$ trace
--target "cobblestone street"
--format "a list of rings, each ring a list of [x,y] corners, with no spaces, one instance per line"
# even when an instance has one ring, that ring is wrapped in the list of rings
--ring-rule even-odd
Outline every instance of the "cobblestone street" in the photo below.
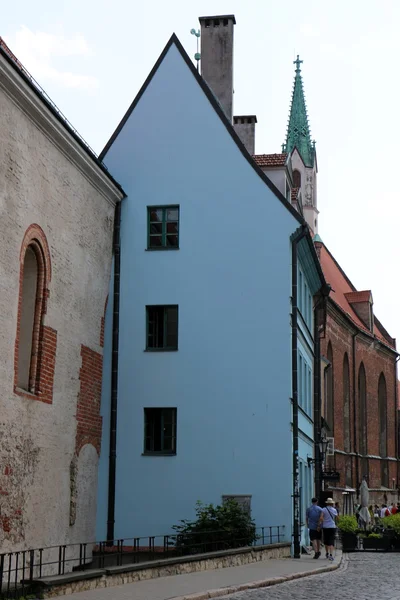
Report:
[[[336,571],[306,578],[270,587],[242,592],[225,597],[221,600],[323,600],[329,598],[333,600],[400,600],[400,577],[399,566],[400,556],[396,553],[391,554],[371,553],[350,554],[347,559],[343,560],[342,566]]]

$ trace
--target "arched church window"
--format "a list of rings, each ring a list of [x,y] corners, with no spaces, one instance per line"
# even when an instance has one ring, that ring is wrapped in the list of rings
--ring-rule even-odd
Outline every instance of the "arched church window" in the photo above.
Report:
[[[357,417],[359,430],[358,435],[359,445],[358,450],[361,457],[359,478],[360,476],[360,482],[365,476],[368,480],[369,472],[369,467],[367,455],[368,455],[368,447],[367,408],[366,374],[364,365],[362,362],[359,367],[358,384],[358,413]]]
[[[299,171],[297,169],[293,171],[293,183],[295,188],[300,188],[301,186],[301,175]]]
[[[379,453],[382,459],[381,462],[381,482],[382,486],[388,487],[388,464],[386,459],[387,455],[387,399],[386,382],[383,373],[381,373],[378,385],[378,400],[379,434]]]
[[[329,341],[327,352],[327,358],[330,363],[326,370],[326,421],[330,430],[331,435],[333,435],[334,429],[334,390],[333,355],[332,346]]]
[[[43,318],[46,310],[47,288],[50,277],[50,256],[46,238],[40,227],[33,224],[27,231],[22,246],[20,260],[20,285],[18,309],[17,332],[15,350],[15,387],[31,394],[37,394],[40,371],[41,353],[41,344],[43,333]]]
[[[347,353],[345,353],[343,363],[343,424],[344,446],[344,452],[351,452],[350,422],[350,386],[349,365],[349,361]]]

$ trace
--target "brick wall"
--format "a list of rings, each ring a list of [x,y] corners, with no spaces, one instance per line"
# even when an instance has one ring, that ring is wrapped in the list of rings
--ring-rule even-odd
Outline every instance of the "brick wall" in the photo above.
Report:
[[[75,451],[77,456],[83,446],[88,443],[93,445],[96,449],[98,454],[100,454],[100,450],[102,427],[102,418],[100,414],[101,389],[102,379],[102,355],[83,345],[82,344],[81,349],[82,364],[79,377],[80,381],[80,388],[77,406],[77,429]]]
[[[367,433],[367,455],[379,456],[379,439],[378,384],[381,373],[385,375],[387,394],[387,437],[388,457],[396,458],[396,411],[395,388],[396,383],[395,366],[395,353],[382,347],[375,338],[359,332],[356,338],[355,364],[356,376],[355,380],[356,392],[356,416],[354,412],[353,394],[354,384],[354,372],[352,338],[357,329],[344,318],[333,303],[329,302],[325,337],[321,342],[321,354],[326,357],[329,342],[331,343],[333,355],[334,389],[334,430],[335,450],[344,452],[344,407],[343,368],[344,354],[348,355],[350,374],[350,450],[352,454],[359,451],[360,424],[359,419],[358,376],[360,365],[364,364],[366,377]],[[347,479],[347,484],[356,489],[365,468],[368,472],[369,488],[381,488],[381,460],[374,458],[366,458],[363,463],[360,457],[336,453],[334,457],[329,457],[328,464],[340,472],[341,479],[335,486],[344,488],[346,484],[346,470],[352,477]],[[397,463],[389,460],[389,487],[390,489],[394,478],[397,491]],[[356,442],[354,438],[354,421],[356,425]],[[356,464],[358,464],[358,482],[356,476]]]

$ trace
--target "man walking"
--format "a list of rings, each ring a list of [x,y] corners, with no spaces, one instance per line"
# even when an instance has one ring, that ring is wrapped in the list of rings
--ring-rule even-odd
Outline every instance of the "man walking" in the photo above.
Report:
[[[320,522],[322,510],[318,505],[318,498],[312,498],[312,505],[307,509],[306,514],[306,524],[309,530],[310,540],[312,542],[313,548],[315,553],[313,558],[318,559],[321,554],[320,550],[322,533],[321,531]]]

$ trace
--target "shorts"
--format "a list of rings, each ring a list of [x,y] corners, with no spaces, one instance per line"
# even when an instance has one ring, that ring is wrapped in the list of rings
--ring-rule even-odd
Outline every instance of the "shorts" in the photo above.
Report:
[[[324,545],[327,546],[333,546],[335,542],[336,528],[324,528],[323,531],[323,537]]]
[[[315,529],[310,529],[309,531],[310,541],[319,540],[321,540],[322,536],[322,532],[320,529],[319,531]]]

